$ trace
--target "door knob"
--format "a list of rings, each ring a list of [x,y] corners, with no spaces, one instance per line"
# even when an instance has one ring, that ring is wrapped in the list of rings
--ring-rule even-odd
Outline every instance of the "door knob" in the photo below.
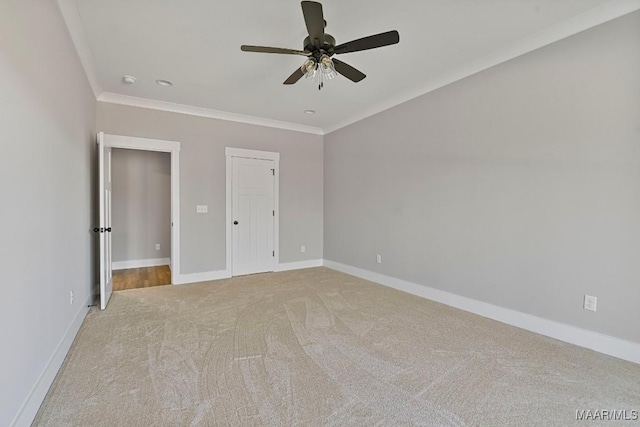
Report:
[[[233,223],[234,225],[238,225],[238,221],[234,221]]]
[[[112,231],[111,227],[109,227],[104,230],[107,232],[111,232]]]

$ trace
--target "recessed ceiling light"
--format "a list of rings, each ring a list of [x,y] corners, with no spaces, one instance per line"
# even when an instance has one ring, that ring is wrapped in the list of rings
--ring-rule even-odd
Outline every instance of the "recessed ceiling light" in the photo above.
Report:
[[[169,87],[173,85],[171,81],[159,79],[155,81],[157,84],[162,86]]]
[[[304,110],[304,113],[307,114],[312,115],[310,114],[315,114],[316,112],[315,110],[309,109],[308,110]]]
[[[128,84],[133,84],[136,82],[136,78],[132,76],[126,75],[122,77],[122,79],[123,83]]]

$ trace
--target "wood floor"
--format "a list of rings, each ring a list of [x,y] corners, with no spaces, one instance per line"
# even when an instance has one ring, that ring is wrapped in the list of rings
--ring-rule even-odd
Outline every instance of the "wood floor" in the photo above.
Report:
[[[127,290],[131,289],[151,287],[171,284],[171,271],[169,266],[146,267],[132,269],[118,270],[113,271],[113,291]]]

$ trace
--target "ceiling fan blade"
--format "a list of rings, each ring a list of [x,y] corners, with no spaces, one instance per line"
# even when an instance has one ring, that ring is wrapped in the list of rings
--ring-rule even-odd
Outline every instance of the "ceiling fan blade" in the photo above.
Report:
[[[300,67],[298,67],[294,73],[285,80],[283,84],[287,85],[291,85],[294,84],[304,76],[304,74]]]
[[[360,51],[377,48],[394,44],[399,43],[399,32],[395,31],[391,31],[370,36],[355,40],[336,46],[334,50],[334,54],[340,54]]]
[[[247,52],[267,53],[284,54],[301,55],[308,56],[312,53],[303,51],[291,49],[259,46],[242,45],[240,50]]]
[[[364,79],[366,76],[365,74],[353,67],[337,59],[333,58],[332,60],[336,71],[354,82],[358,82]]]
[[[312,1],[302,1],[301,4],[306,26],[312,43],[319,48],[324,42],[324,33],[325,21],[324,21],[322,5],[320,3]]]

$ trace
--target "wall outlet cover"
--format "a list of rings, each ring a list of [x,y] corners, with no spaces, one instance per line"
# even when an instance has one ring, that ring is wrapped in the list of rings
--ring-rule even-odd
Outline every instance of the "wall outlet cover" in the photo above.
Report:
[[[597,308],[597,297],[588,295],[584,295],[584,303],[583,308],[586,310],[594,311],[595,312]]]

